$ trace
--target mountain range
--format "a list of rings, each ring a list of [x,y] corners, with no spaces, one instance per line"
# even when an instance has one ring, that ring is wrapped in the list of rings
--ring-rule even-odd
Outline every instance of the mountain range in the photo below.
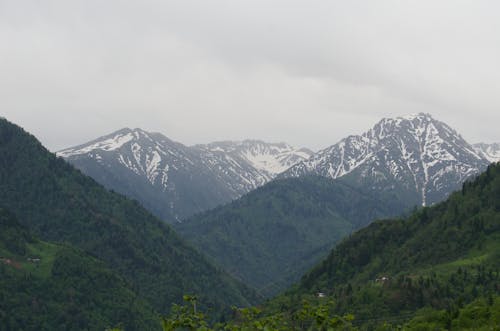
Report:
[[[296,281],[300,275],[320,260],[338,240],[378,219],[397,216],[408,212],[417,205],[436,203],[444,199],[454,190],[486,168],[489,162],[477,152],[455,131],[425,113],[403,118],[383,119],[367,132],[359,136],[351,136],[280,173],[275,180],[231,203],[197,215],[173,226],[179,233],[233,275],[259,290],[265,296],[274,295]]]
[[[235,277],[257,289],[263,295],[268,297],[281,291],[298,279],[302,273],[319,261],[341,238],[379,218],[393,217],[409,211],[416,206],[433,204],[444,199],[465,181],[483,171],[490,162],[454,130],[428,114],[423,113],[392,119],[383,119],[364,134],[350,136],[331,146],[316,153],[303,149],[296,149],[286,144],[271,144],[253,140],[238,142],[227,141],[189,147],[174,142],[160,134],[149,133],[139,129],[124,129],[86,144],[64,150],[58,154],[104,185],[141,201],[147,208],[169,220],[183,220],[172,224],[180,234]]]
[[[499,146],[492,144],[469,145],[454,129],[424,113],[395,119],[383,119],[363,135],[349,137],[317,153],[280,144],[270,144],[259,141],[223,142],[187,147],[160,134],[127,128],[78,147],[51,154],[31,135],[4,119],[0,119],[0,195],[0,324],[17,329],[89,329],[122,322],[128,330],[159,327],[153,320],[186,294],[197,294],[201,308],[217,317],[231,305],[246,306],[280,292],[306,272],[299,284],[266,304],[266,310],[295,311],[302,300],[314,298],[321,305],[322,297],[334,298],[333,314],[355,313],[360,325],[372,325],[382,317],[413,318],[419,308],[441,309],[438,322],[449,328],[459,316],[457,311],[477,299],[493,303],[498,295],[499,165],[487,165],[496,161]],[[376,219],[408,214],[411,207],[415,210],[408,218],[372,222]],[[135,198],[138,202],[107,190],[97,182]],[[189,243],[179,237],[165,221],[169,221]],[[163,222],[138,204],[162,216]],[[78,170],[60,157],[80,165]],[[310,273],[306,270],[325,257]],[[256,287],[260,295],[242,283]]]
[[[408,208],[417,205],[430,205],[442,200],[465,181],[482,171],[490,163],[500,159],[500,144],[470,144],[457,132],[444,123],[434,119],[431,115],[421,113],[404,117],[382,119],[364,134],[348,136],[337,143],[315,153],[305,148],[295,148],[285,143],[272,144],[257,140],[215,142],[203,145],[187,146],[173,141],[159,133],[150,133],[140,129],[123,129],[79,146],[68,148],[57,153],[85,173],[107,187],[139,201],[154,214],[170,223],[183,220],[193,215],[234,200],[274,179],[314,175],[335,179],[341,177],[360,190],[377,192],[389,199],[395,199]]]
[[[247,140],[240,142],[217,142],[206,145],[187,146],[173,141],[159,133],[150,133],[140,129],[130,129],[126,128],[82,145],[59,151],[57,155],[64,158],[86,174],[92,177],[105,186],[139,201],[157,216],[169,222],[178,221],[197,213],[231,201],[271,180],[279,173],[295,163],[308,157],[313,153],[306,149],[296,149],[284,143],[273,144],[255,140]]]

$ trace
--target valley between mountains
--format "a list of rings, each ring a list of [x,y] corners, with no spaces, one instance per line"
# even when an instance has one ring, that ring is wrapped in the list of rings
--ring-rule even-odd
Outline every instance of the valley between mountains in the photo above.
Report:
[[[397,216],[408,212],[416,206],[429,205],[443,200],[466,181],[485,170],[495,152],[494,146],[478,145],[474,147],[463,139],[460,134],[444,123],[424,113],[393,119],[383,119],[362,135],[352,135],[327,148],[314,153],[308,149],[292,147],[284,143],[274,144],[253,140],[238,142],[219,142],[188,147],[173,141],[158,133],[151,133],[138,129],[124,129],[85,144],[60,151],[58,154],[105,186],[139,201],[154,214],[172,224],[178,233],[232,275],[255,289],[265,297],[275,295],[297,281],[302,274],[320,260],[340,239],[378,219]]]
[[[261,303],[263,311],[256,319],[280,321],[288,330],[296,327],[290,324],[304,299],[319,309],[328,309],[333,316],[355,315],[351,328],[369,328],[379,316],[393,322],[396,315],[404,316],[397,322],[419,324],[418,316],[436,316],[440,310],[450,312],[448,324],[461,325],[460,314],[467,313],[468,305],[485,299],[493,307],[500,298],[498,240],[500,211],[498,207],[500,144],[470,144],[457,131],[426,113],[383,119],[366,132],[347,137],[316,153],[306,148],[254,140],[216,142],[188,147],[159,133],[125,128],[81,145],[50,153],[32,135],[4,119],[0,119],[0,250],[1,258],[0,321],[10,329],[42,330],[75,329],[101,329],[118,325],[127,330],[161,330],[160,316],[178,316],[171,304],[181,304],[184,293],[197,295],[197,307],[210,315],[208,323],[230,319],[230,306],[247,307]],[[31,304],[33,315],[20,308]],[[322,300],[323,296],[334,300],[334,305]],[[496,315],[488,315],[486,322],[494,321]],[[385,277],[388,283],[374,282]],[[25,261],[42,261],[40,265]]]

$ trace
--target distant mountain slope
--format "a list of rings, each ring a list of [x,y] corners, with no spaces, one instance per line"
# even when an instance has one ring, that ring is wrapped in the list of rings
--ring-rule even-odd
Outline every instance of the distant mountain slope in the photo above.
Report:
[[[307,160],[299,163],[283,173],[280,177],[295,177],[312,174],[333,178],[343,177],[358,187],[385,195],[389,198],[398,199],[410,205],[429,205],[442,200],[451,192],[459,187],[467,179],[485,169],[489,162],[481,155],[454,130],[445,124],[434,119],[427,113],[392,119],[383,119],[368,131],[358,136],[349,136],[338,143],[315,154]]]
[[[473,145],[473,146],[478,153],[491,162],[500,162],[500,143],[493,143],[489,144],[485,143],[478,143]]]
[[[376,218],[396,215],[402,212],[402,206],[395,205],[392,201],[382,201],[375,197],[363,193],[345,184],[341,180],[335,181],[321,177],[306,177],[273,181],[229,204],[195,216],[183,222],[174,225],[175,229],[201,251],[211,257],[233,275],[256,288],[264,295],[269,296],[275,294],[298,279],[300,275],[325,256],[337,241]]]
[[[258,140],[245,140],[243,141],[230,141],[216,142],[205,145],[196,145],[195,148],[200,150],[204,156],[207,166],[213,170],[223,182],[227,183],[236,196],[240,196],[272,180],[279,174],[298,162],[305,160],[311,156],[313,152],[305,148],[297,149],[285,143],[268,143]]]
[[[159,316],[152,312],[152,307],[134,293],[125,281],[110,270],[100,261],[82,252],[67,245],[59,245],[41,241],[32,236],[27,229],[21,226],[13,215],[0,208],[0,330],[103,330],[121,324],[126,330],[160,330]]]
[[[492,165],[474,181],[465,183],[461,191],[452,194],[445,202],[419,210],[407,219],[375,222],[346,239],[335,248],[328,257],[303,277],[299,285],[283,297],[276,300],[275,305],[282,307],[284,302],[292,308],[301,295],[322,292],[336,302],[338,312],[348,311],[355,314],[356,318],[371,325],[392,319],[399,321],[411,318],[419,308],[447,309],[450,319],[459,307],[480,297],[485,298],[500,295],[500,190],[500,165]]]
[[[85,144],[60,151],[56,154],[62,157],[106,187],[138,200],[147,208],[162,219],[172,222],[230,201],[264,184],[276,176],[277,171],[283,170],[311,154],[308,150],[296,150],[285,144],[270,144],[259,141],[225,142],[189,147],[173,141],[158,133],[150,133],[140,129],[123,129]]]
[[[193,213],[208,209],[217,205],[231,200],[236,195],[220,181],[216,177],[210,169],[204,165],[202,157],[197,151],[171,140],[160,134],[147,132],[139,129],[123,129],[89,143],[59,152],[57,155],[63,157],[83,172],[108,188],[140,201],[147,209],[163,219],[171,222],[177,219],[181,219]]]
[[[154,217],[136,202],[107,190],[63,160],[50,153],[32,136],[5,120],[0,121],[0,204],[15,213],[23,224],[44,240],[67,242],[96,256],[127,280],[139,294],[145,298],[161,313],[169,310],[172,302],[182,301],[182,295],[188,293],[198,294],[202,303],[217,310],[233,305],[247,305],[256,299],[254,293],[207,262],[203,256],[187,245],[165,223]]]

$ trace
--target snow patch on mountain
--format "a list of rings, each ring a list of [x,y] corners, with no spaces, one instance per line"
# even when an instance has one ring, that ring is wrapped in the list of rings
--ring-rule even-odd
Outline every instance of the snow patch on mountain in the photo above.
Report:
[[[500,162],[500,143],[489,143],[491,144],[483,143],[478,143],[473,145],[473,146],[476,151],[490,162],[492,163],[496,162]]]
[[[242,141],[224,141],[216,142],[204,145],[199,145],[193,146],[203,155],[203,159],[206,165],[214,171],[217,175],[222,180],[228,183],[232,190],[241,195],[263,185],[273,179],[280,173],[284,171],[293,165],[308,158],[313,152],[305,148],[297,149],[285,143],[268,143],[258,140],[244,140]]]
[[[168,164],[164,164],[163,157],[167,154],[173,154],[170,150],[165,151],[164,146],[155,142],[149,133],[140,129],[130,129],[126,128],[104,137],[100,138],[89,143],[57,152],[58,156],[68,159],[82,158],[86,157],[98,160],[101,163],[110,158],[114,159],[120,164],[139,176],[144,176],[153,186],[159,182],[165,189],[168,181]]]
[[[135,138],[135,136],[130,132],[124,133],[120,132],[113,136],[106,139],[95,142],[88,145],[75,147],[67,149],[57,152],[57,156],[67,158],[72,156],[85,154],[95,150],[110,151],[116,150],[118,149]]]
[[[218,142],[206,145],[186,146],[171,140],[159,133],[152,133],[139,129],[130,129],[126,128],[85,144],[60,151],[57,155],[66,159],[97,180],[101,180],[109,188],[115,189],[136,199],[146,195],[148,199],[165,200],[157,209],[165,213],[165,208],[169,208],[168,217],[178,219],[213,206],[231,201],[268,182],[293,165],[308,158],[313,153],[306,149],[296,149],[284,143],[271,144],[256,140]],[[158,198],[159,194],[165,197]]]

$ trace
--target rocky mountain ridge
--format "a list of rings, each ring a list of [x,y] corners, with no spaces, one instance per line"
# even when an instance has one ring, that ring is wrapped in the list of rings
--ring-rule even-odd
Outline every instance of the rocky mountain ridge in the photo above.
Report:
[[[403,190],[408,197],[418,204],[428,205],[444,199],[449,193],[460,186],[464,181],[485,169],[489,161],[462,138],[460,134],[444,123],[436,120],[429,114],[422,113],[393,119],[384,118],[371,129],[360,135],[352,135],[331,146],[316,153],[307,160],[297,163],[278,177],[295,177],[313,174],[331,178],[350,177],[355,184],[382,191]]]
[[[239,142],[217,142],[205,145],[187,146],[172,140],[159,133],[151,133],[138,128],[134,129],[125,128],[82,145],[59,151],[57,155],[64,158],[88,175],[107,187],[138,200],[158,216],[166,220],[180,220],[194,214],[231,201],[270,181],[280,172],[292,165],[307,158],[313,153],[306,149],[296,149],[285,143],[272,144],[256,140],[246,140]]]

